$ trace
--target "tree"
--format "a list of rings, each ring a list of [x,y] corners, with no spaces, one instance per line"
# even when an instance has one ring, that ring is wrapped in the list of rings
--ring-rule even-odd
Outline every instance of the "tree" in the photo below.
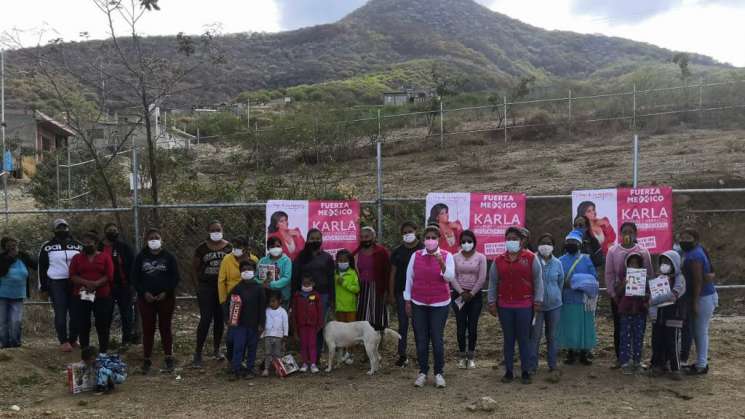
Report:
[[[686,53],[678,53],[673,56],[672,61],[679,66],[681,73],[681,79],[686,81],[690,78],[692,74],[688,66],[689,64],[689,55]]]

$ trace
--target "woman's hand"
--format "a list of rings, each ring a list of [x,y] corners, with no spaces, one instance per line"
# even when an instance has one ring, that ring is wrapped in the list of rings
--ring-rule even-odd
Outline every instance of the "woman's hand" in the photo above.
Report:
[[[488,310],[490,314],[494,317],[498,316],[497,315],[497,308],[495,303],[493,303],[488,305]]]
[[[146,302],[151,303],[155,302],[156,300],[156,299],[151,293],[147,292],[144,295]]]
[[[473,297],[473,296],[470,291],[465,291],[460,295],[464,302],[468,303]]]
[[[406,301],[405,304],[405,310],[407,317],[411,318],[412,316],[412,305],[410,301]]]

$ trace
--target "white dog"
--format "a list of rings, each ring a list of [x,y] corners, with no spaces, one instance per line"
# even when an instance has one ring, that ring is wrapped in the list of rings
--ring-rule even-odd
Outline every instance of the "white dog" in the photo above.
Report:
[[[370,362],[370,369],[367,375],[373,375],[380,367],[381,358],[378,349],[381,339],[381,334],[372,327],[368,321],[360,321],[347,323],[332,321],[325,325],[324,330],[324,338],[328,349],[329,357],[328,366],[325,372],[331,372],[336,349],[350,346],[359,343],[363,343]],[[400,340],[401,336],[393,330],[387,328],[383,331],[386,335],[390,335]]]

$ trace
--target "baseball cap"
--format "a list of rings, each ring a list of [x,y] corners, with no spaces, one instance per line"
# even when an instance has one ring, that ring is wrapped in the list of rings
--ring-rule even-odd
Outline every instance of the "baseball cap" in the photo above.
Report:
[[[53,224],[54,229],[56,229],[60,226],[62,225],[66,226],[70,226],[69,225],[66,220],[59,218],[61,219],[56,219]]]

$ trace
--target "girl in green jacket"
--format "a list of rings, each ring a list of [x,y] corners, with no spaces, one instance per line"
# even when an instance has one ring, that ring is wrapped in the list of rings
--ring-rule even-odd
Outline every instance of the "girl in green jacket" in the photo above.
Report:
[[[336,311],[335,316],[336,320],[340,322],[353,322],[357,320],[356,316],[358,295],[360,291],[360,287],[358,275],[354,265],[354,259],[348,250],[342,249],[337,253],[336,258],[335,287],[335,307]],[[353,361],[350,352],[346,351],[341,360],[350,365]]]

